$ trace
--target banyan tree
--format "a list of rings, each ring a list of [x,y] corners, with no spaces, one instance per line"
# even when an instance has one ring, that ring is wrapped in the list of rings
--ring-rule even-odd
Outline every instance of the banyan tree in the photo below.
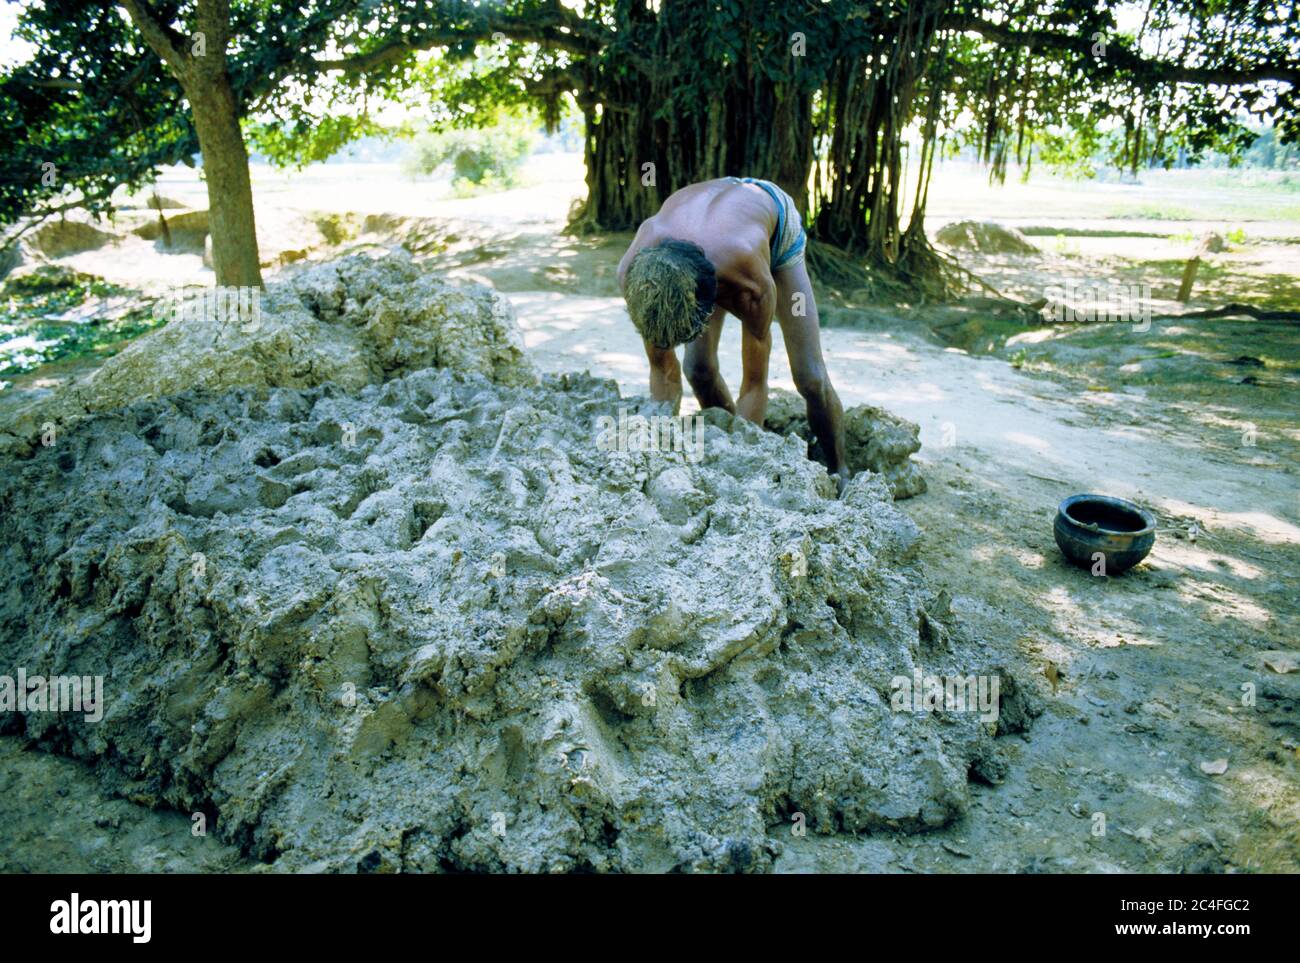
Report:
[[[739,173],[775,180],[799,202],[814,241],[813,266],[854,263],[930,291],[943,268],[921,229],[930,177],[939,152],[973,147],[989,164],[992,177],[1004,176],[1010,159],[1063,164],[1095,153],[1104,135],[1113,141],[1114,162],[1130,169],[1242,146],[1247,115],[1274,121],[1287,142],[1299,136],[1300,27],[1295,6],[1271,0],[1050,0],[876,0],[314,0],[123,0],[135,24],[154,22],[176,52],[201,19],[222,25],[227,111],[273,160],[321,159],[353,138],[377,132],[369,110],[384,99],[408,103],[414,89],[431,90],[442,122],[473,122],[499,108],[529,104],[553,123],[570,97],[584,118],[587,197],[573,227],[606,230],[632,229],[677,188],[697,180]],[[131,40],[125,19],[90,16],[85,10],[111,8],[114,0],[61,0],[80,20],[52,11],[29,32],[42,47],[39,58],[1,80],[10,101],[0,114],[22,183],[0,189],[0,225],[51,200],[29,167],[40,157],[63,156],[101,203],[115,182],[135,183],[158,161],[206,140],[186,132],[204,118],[186,106],[186,73],[161,61],[177,59],[157,37]],[[140,88],[151,84],[151,99],[124,115],[110,94]],[[72,132],[105,153],[88,169],[70,138]],[[244,237],[226,237],[221,250],[256,244],[249,217]],[[114,38],[90,27],[112,23]]]
[[[1300,35],[1294,10],[1273,4],[1151,0],[1146,5],[1066,0],[1052,3],[887,0],[861,4],[844,0],[597,0],[563,5],[551,0],[516,5],[454,4],[461,47],[443,43],[450,53],[472,51],[474,38],[511,41],[517,53],[497,70],[493,82],[445,88],[455,96],[530,100],[554,116],[557,97],[573,95],[584,116],[587,197],[574,225],[610,231],[632,229],[677,188],[702,179],[742,173],[774,180],[796,197],[815,241],[813,261],[830,267],[847,257],[925,290],[943,289],[942,268],[922,229],[931,172],[939,150],[973,146],[1000,178],[1011,155],[1025,163],[1035,149],[1069,153],[1060,133],[1067,130],[1077,152],[1093,145],[1088,136],[1114,119],[1131,128],[1125,163],[1167,162],[1176,141],[1194,153],[1227,145],[1246,132],[1237,120],[1243,111],[1277,119],[1292,138],[1296,91],[1300,88]],[[1139,16],[1137,29],[1120,30],[1124,13]]]

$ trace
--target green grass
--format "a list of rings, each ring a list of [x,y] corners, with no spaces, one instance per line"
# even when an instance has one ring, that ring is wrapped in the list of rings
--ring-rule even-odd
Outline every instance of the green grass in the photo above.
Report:
[[[1108,216],[1114,218],[1176,221],[1195,220],[1202,218],[1204,213],[1182,205],[1153,202],[1146,202],[1115,205]]]
[[[82,275],[73,275],[63,278],[28,277],[0,286],[0,377],[30,372],[49,362],[88,356],[106,357],[114,353],[122,343],[160,325],[164,319],[155,319],[149,305],[133,306],[110,317],[102,311],[82,318],[63,317],[93,300],[131,296],[136,292]]]

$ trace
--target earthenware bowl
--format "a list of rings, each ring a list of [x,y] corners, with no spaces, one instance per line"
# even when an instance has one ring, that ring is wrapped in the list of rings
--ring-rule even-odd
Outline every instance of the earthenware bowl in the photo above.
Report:
[[[1154,544],[1156,520],[1149,511],[1124,499],[1094,494],[1078,494],[1067,498],[1059,505],[1054,525],[1055,540],[1067,558],[1076,564],[1091,569],[1095,564],[1097,552],[1105,557],[1105,575],[1116,574],[1132,567],[1146,557]]]

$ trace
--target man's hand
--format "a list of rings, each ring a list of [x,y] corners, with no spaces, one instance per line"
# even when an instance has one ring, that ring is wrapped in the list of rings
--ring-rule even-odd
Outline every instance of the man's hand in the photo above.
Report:
[[[681,368],[674,350],[656,347],[648,342],[644,342],[646,352],[650,365],[649,385],[651,397],[657,401],[666,401],[671,403],[674,414],[679,412],[682,393]]]
[[[847,467],[843,467],[831,476],[835,479],[837,490],[837,497],[842,498],[851,478],[851,474]]]
[[[814,435],[820,444],[827,462],[828,471],[837,476],[843,476],[846,483],[849,476],[846,457],[842,407],[837,394],[825,376],[824,369],[821,376],[805,381],[796,375],[796,384],[805,401],[808,419]]]

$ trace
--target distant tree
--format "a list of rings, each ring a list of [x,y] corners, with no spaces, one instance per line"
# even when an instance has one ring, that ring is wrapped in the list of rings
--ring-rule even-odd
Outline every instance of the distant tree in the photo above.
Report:
[[[0,224],[13,224],[22,217],[57,214],[71,204],[99,212],[108,208],[113,191],[123,183],[134,189],[149,181],[157,166],[189,162],[198,148],[197,138],[179,106],[180,88],[161,68],[161,62],[149,52],[124,15],[110,3],[53,2],[24,8],[16,35],[36,47],[34,57],[0,77],[0,134],[5,148],[0,153]]]
[[[114,188],[125,184],[135,189],[151,180],[159,165],[190,161],[200,152],[209,196],[209,224],[218,285],[261,285],[247,151],[239,124],[251,112],[297,94],[283,81],[315,74],[313,54],[327,45],[330,30],[365,5],[361,0],[321,0],[313,4],[209,0],[48,0],[22,8],[17,34],[35,48],[33,56],[0,76],[0,132],[6,137],[5,160],[0,172],[0,224],[57,213],[72,203],[98,213],[110,209]]]
[[[1055,167],[1081,166],[1105,145],[1112,165],[1134,173],[1145,166],[1172,166],[1181,159],[1194,162],[1212,150],[1239,156],[1254,139],[1259,119],[1276,119],[1286,140],[1300,139],[1300,23],[1294,6],[1270,0],[1153,0],[1139,3],[1099,3],[1088,0],[1026,4],[1013,0],[992,0],[977,15],[955,11],[944,18],[945,25],[962,30],[964,39],[958,53],[968,78],[949,109],[975,119],[954,133],[959,142],[977,145],[996,179],[1004,175],[1008,157],[1027,165],[1037,144]],[[1122,12],[1133,26],[1125,32],[1119,26]]]
[[[1244,155],[1245,162],[1250,165],[1270,169],[1293,169],[1300,168],[1300,143],[1282,144],[1278,135],[1278,129],[1274,126],[1268,126],[1261,131],[1255,141]]]
[[[1239,149],[1250,142],[1242,115],[1276,120],[1287,141],[1300,136],[1295,110],[1300,81],[1296,9],[1270,0],[1147,0],[1146,4],[1088,0],[892,0],[791,3],[786,0],[593,0],[567,7],[551,0],[516,0],[499,4],[405,3],[382,7],[382,31],[355,39],[356,53],[327,64],[338,70],[400,69],[417,51],[443,47],[448,61],[468,59],[485,42],[507,42],[520,53],[489,74],[445,83],[443,93],[471,107],[526,99],[544,105],[563,92],[574,95],[586,120],[587,195],[581,222],[602,229],[629,229],[654,212],[669,193],[692,181],[739,172],[766,177],[789,189],[808,216],[813,235],[879,267],[922,281],[940,269],[922,230],[931,166],[940,142],[975,144],[997,178],[1014,155],[1027,160],[1039,144],[1065,159],[1100,144],[1108,123],[1123,129],[1115,160],[1127,168],[1216,148]],[[908,139],[913,138],[921,175],[907,184]],[[1124,34],[1117,25],[1125,12],[1137,15],[1139,28]]]

